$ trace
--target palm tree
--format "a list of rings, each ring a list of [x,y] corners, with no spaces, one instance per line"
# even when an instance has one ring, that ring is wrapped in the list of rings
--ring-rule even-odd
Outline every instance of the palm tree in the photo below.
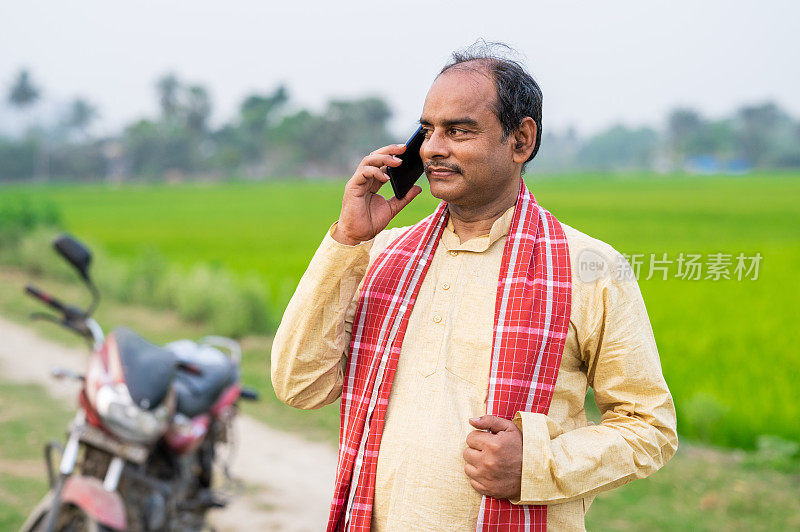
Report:
[[[170,120],[175,117],[180,107],[179,96],[179,92],[181,85],[178,79],[174,73],[169,73],[159,78],[156,84],[156,89],[158,93],[162,114],[165,119]]]
[[[79,97],[73,100],[70,104],[65,118],[63,122],[64,126],[69,130],[76,131],[85,135],[87,129],[91,123],[97,116],[97,109],[86,100]]]
[[[189,130],[198,133],[204,133],[207,127],[207,123],[212,111],[212,105],[210,97],[206,89],[200,85],[194,85],[187,88],[186,109],[186,124]]]
[[[8,93],[8,100],[10,104],[21,112],[28,108],[31,108],[40,98],[41,94],[41,90],[34,85],[28,70],[23,68],[19,72]],[[41,132],[38,134],[34,133],[34,137],[38,137],[37,142],[39,145],[34,161],[34,174],[41,177],[45,177],[49,172],[49,155],[45,140]]]
[[[267,95],[253,94],[247,97],[240,106],[240,117],[243,128],[250,134],[258,136],[261,141],[271,122],[274,121],[276,113],[288,100],[289,96],[288,91],[284,85],[280,85],[274,90],[272,94]]]
[[[26,69],[21,69],[17,76],[16,80],[11,87],[8,96],[8,100],[11,105],[21,110],[31,106],[40,98],[40,89],[33,84],[29,71]]]

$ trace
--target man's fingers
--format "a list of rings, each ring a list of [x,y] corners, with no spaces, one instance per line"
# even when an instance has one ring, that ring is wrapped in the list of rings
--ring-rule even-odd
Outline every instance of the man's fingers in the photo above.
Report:
[[[372,177],[372,181],[369,187],[369,191],[375,195],[385,183],[389,180],[389,176],[383,172],[379,169],[374,167],[367,167],[366,171]]]
[[[474,466],[480,463],[481,451],[477,450],[474,448],[466,447],[462,454],[462,455],[466,463]]]
[[[494,434],[506,430],[516,430],[516,426],[512,421],[496,416],[486,415],[476,418],[470,418],[469,423],[475,428],[488,431]]]
[[[376,191],[371,189],[376,183],[374,182],[377,181],[378,188],[385,183],[389,179],[387,175],[378,168],[373,166],[363,166],[358,169],[354,177],[354,184],[361,187],[369,183],[370,189],[371,193]]]
[[[486,448],[492,437],[493,436],[481,430],[476,430],[469,433],[466,438],[466,442],[469,448],[480,451]]]
[[[392,145],[385,146],[374,151],[369,155],[377,154],[381,154],[398,155],[404,153],[406,146],[405,144],[390,144]]]
[[[464,467],[464,471],[468,478],[472,480],[481,481],[480,475],[480,471],[474,464],[467,463]]]
[[[470,483],[473,489],[482,495],[489,495],[489,490],[481,483],[473,479],[470,479]]]
[[[407,193],[402,199],[400,199],[393,197],[389,200],[389,204],[393,214],[396,214],[412,201],[415,197],[419,195],[422,190],[420,186],[414,185]]]
[[[371,166],[380,168],[382,166],[389,166],[396,167],[403,163],[400,158],[390,154],[371,154],[363,158],[360,166]]]

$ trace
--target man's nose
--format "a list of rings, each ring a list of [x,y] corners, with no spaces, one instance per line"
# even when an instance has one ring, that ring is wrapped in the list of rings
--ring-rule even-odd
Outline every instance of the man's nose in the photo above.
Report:
[[[442,131],[443,130],[436,128],[431,134],[422,144],[421,149],[421,156],[423,161],[435,158],[445,158],[449,156],[449,144]]]

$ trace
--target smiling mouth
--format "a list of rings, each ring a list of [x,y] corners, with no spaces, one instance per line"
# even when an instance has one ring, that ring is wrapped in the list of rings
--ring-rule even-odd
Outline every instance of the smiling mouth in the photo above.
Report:
[[[452,170],[446,169],[438,169],[434,170],[429,170],[429,175],[433,177],[444,177],[458,173]]]
[[[450,168],[442,167],[435,167],[429,168],[426,171],[429,177],[440,178],[447,177],[459,173],[458,171]]]

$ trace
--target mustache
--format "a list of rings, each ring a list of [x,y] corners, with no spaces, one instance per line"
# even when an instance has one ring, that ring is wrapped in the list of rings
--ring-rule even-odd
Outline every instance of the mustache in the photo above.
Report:
[[[424,169],[425,173],[429,172],[430,168],[434,167],[447,169],[459,173],[463,173],[461,169],[458,165],[431,161],[424,164]]]

